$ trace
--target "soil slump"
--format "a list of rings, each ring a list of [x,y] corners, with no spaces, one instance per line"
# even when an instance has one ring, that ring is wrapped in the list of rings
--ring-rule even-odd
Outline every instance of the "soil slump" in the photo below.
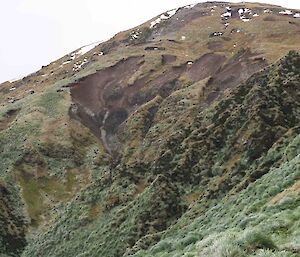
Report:
[[[116,127],[126,119],[128,114],[126,108],[123,103],[128,80],[139,68],[143,63],[143,56],[137,56],[135,57],[129,57],[128,59],[122,60],[115,65],[102,70],[92,75],[85,78],[71,86],[71,96],[74,103],[70,109],[70,116],[80,121],[84,125],[91,129],[91,130],[97,137],[101,139],[108,152],[112,152],[106,139],[110,133],[114,132],[105,130]],[[118,113],[122,113],[122,115],[118,115]]]
[[[167,97],[177,88],[179,79],[184,73],[194,82],[209,78],[208,82],[203,90],[203,95],[207,104],[211,103],[220,96],[225,89],[234,87],[236,86],[267,65],[263,55],[262,54],[252,53],[249,49],[245,49],[228,60],[224,55],[218,54],[212,52],[203,55],[191,64],[185,64],[177,66],[166,66],[164,71],[156,75],[151,71],[142,77],[139,78],[132,83],[128,83],[132,77],[144,63],[144,56],[139,56],[131,57],[122,60],[113,66],[101,70],[94,74],[84,78],[71,86],[71,95],[73,103],[70,109],[70,116],[78,120],[92,131],[102,142],[108,153],[112,155],[117,152],[116,145],[116,136],[119,126],[126,120],[128,116],[140,106],[159,95],[163,98]],[[170,55],[162,55],[162,64],[169,64],[176,60],[176,56]]]
[[[176,61],[177,57],[173,55],[171,55],[165,54],[167,55],[162,55],[162,64],[165,65]]]
[[[235,87],[249,78],[249,77],[263,68],[267,66],[267,62],[262,54],[253,53],[250,49],[245,49],[238,54],[232,58],[228,60],[216,74],[212,76],[207,85],[207,88],[211,91],[207,95],[207,103],[209,104],[219,97],[222,92],[226,89]]]
[[[200,57],[192,66],[188,72],[189,75],[193,81],[198,81],[208,77],[209,76],[214,75],[222,66],[226,59],[226,57],[224,56],[212,53],[208,53]]]
[[[109,153],[113,154],[116,150],[113,142],[115,141],[114,136],[118,129],[120,124],[126,120],[129,114],[135,110],[141,105],[149,101],[158,95],[166,98],[173,90],[176,85],[176,81],[186,69],[186,65],[182,65],[177,67],[171,67],[161,74],[153,78],[150,73],[141,78],[136,80],[133,84],[129,84],[129,80],[144,62],[144,56],[137,56],[126,59],[119,62],[115,65],[99,71],[95,74],[89,76],[70,86],[71,90],[71,95],[73,103],[69,113],[71,117],[78,120],[87,127],[102,141],[104,146]],[[167,56],[168,62],[173,61],[177,57]]]

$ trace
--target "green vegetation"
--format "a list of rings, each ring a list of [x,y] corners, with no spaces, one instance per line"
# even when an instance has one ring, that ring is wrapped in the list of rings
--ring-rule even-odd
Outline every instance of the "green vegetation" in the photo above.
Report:
[[[188,107],[192,121],[183,131],[183,125],[186,121],[186,113],[169,108],[169,114],[165,113],[166,108],[177,101],[178,97],[189,89],[194,90],[191,85],[179,90],[163,101],[158,98],[147,104],[128,119],[121,131],[132,131],[132,133],[121,133],[123,142],[129,142],[120,165],[112,170],[103,171],[103,177],[81,192],[68,204],[62,205],[55,222],[44,235],[32,238],[22,256],[35,256],[38,252],[46,256],[74,256],[79,252],[85,256],[137,256],[297,256],[298,252],[299,195],[300,191],[297,185],[300,174],[300,166],[299,152],[300,146],[298,106],[295,102],[293,91],[282,91],[281,83],[274,80],[281,64],[257,74],[235,89],[229,95],[206,110],[197,101],[197,95]],[[164,115],[171,118],[174,112],[178,115],[173,126],[166,126]],[[194,199],[186,211],[186,197],[194,192]],[[291,53],[286,59],[292,58],[296,64],[300,59],[298,54]],[[204,142],[210,139],[210,149],[203,148]],[[297,90],[298,83],[290,85],[290,90]],[[156,116],[148,118],[153,109]],[[158,143],[160,151],[155,151]],[[231,116],[227,114],[231,107]],[[254,138],[260,138],[259,143]],[[216,140],[222,140],[222,144]],[[283,114],[285,119],[281,120]]]
[[[178,15],[151,30],[148,23],[117,35],[109,41],[98,46],[90,52],[62,65],[71,55],[66,56],[18,82],[1,84],[0,93],[0,256],[13,257],[74,257],[117,257],[121,256],[152,257],[210,256],[216,257],[300,257],[300,65],[298,20],[277,15],[278,7],[273,8],[273,14],[264,14],[265,5],[248,4],[262,15],[247,23],[233,17],[222,37],[210,38],[212,32],[225,30],[220,16],[226,7],[220,6],[211,11],[213,3],[203,3],[198,11],[186,8],[180,9]],[[73,62],[81,62],[85,59],[86,63],[77,73],[73,69]],[[87,87],[76,93],[81,96],[75,99],[76,87]],[[105,138],[113,151],[105,148]],[[127,62],[135,68],[127,70]],[[264,18],[272,18],[275,22],[269,22]],[[284,55],[281,59],[273,63],[278,57]],[[117,69],[118,74],[109,74]]]

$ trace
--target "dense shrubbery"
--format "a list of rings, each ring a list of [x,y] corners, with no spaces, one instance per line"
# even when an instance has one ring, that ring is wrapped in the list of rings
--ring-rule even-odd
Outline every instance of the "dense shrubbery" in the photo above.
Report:
[[[126,153],[118,166],[110,171],[103,169],[102,178],[80,193],[73,201],[66,205],[62,205],[57,219],[46,234],[32,238],[23,256],[33,256],[40,253],[46,256],[74,256],[80,252],[82,256],[133,256],[213,256],[219,257],[268,256],[297,256],[297,241],[299,210],[298,192],[281,193],[287,188],[291,188],[300,175],[299,142],[299,108],[293,99],[292,91],[282,91],[281,84],[273,79],[278,70],[275,66],[251,78],[244,84],[232,90],[232,93],[206,111],[201,106],[192,104],[187,108],[193,115],[189,116],[192,122],[185,124],[186,113],[180,110],[172,127],[165,124],[172,119],[174,99],[180,98],[180,93],[185,94],[185,90],[180,90],[166,99],[155,99],[129,118],[122,128],[131,129],[135,137],[131,138],[132,134],[122,134]],[[186,203],[191,203],[188,210],[180,217]],[[153,107],[155,116],[150,115]],[[129,139],[133,142],[126,146]],[[189,202],[183,199],[184,194]],[[297,90],[296,86],[290,90]]]

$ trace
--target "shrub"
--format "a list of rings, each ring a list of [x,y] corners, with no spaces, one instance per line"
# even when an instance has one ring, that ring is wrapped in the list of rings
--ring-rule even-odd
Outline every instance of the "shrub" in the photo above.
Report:
[[[270,238],[266,235],[264,235],[261,231],[257,230],[249,230],[251,231],[246,231],[238,241],[238,244],[242,246],[247,252],[252,252],[256,250],[257,249],[277,249],[276,245],[274,243],[271,238]]]

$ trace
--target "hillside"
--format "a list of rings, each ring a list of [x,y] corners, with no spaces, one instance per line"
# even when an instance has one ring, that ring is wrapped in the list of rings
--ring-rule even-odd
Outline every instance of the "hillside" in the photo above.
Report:
[[[102,256],[106,257],[131,256],[211,256],[215,257],[272,256],[300,257],[300,132],[300,11],[264,4],[244,3],[206,2],[168,11],[137,27],[118,34],[108,41],[80,48],[18,81],[4,82],[0,87],[0,256],[45,257]]]

